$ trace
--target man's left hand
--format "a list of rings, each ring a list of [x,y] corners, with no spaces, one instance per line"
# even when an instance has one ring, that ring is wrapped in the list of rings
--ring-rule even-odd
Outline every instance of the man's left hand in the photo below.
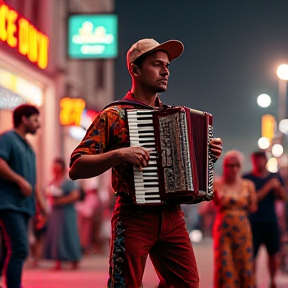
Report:
[[[210,142],[210,150],[212,154],[212,156],[216,158],[217,159],[221,156],[222,150],[222,140],[219,138],[213,138]]]

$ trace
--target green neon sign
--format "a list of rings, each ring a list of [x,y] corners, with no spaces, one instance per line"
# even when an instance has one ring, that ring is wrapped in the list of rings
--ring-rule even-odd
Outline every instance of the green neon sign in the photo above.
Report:
[[[118,23],[116,15],[108,14],[95,14],[91,15],[87,14],[82,14],[80,15],[70,15],[68,22],[68,54],[70,58],[77,59],[113,58],[117,57],[118,51]]]

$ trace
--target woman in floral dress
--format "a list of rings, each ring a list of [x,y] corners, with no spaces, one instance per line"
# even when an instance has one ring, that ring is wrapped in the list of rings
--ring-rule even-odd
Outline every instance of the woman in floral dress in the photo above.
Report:
[[[254,184],[250,181],[241,178],[240,174],[243,158],[242,154],[238,151],[229,151],[225,156],[223,162],[223,174],[221,179],[215,181],[214,187],[215,193],[214,202],[217,213],[213,228],[214,248],[214,288],[250,288],[254,287],[253,257],[252,244],[252,236],[248,217],[248,213],[256,211],[257,207],[257,199]]]

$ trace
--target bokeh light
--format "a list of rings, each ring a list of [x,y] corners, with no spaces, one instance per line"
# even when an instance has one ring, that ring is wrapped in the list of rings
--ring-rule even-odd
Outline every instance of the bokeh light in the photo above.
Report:
[[[258,145],[260,149],[265,149],[269,148],[270,144],[270,143],[269,139],[265,137],[261,137],[258,141]]]
[[[280,121],[279,125],[279,129],[282,133],[287,134],[288,134],[288,119],[284,119]]]
[[[203,239],[203,235],[201,231],[199,230],[194,230],[190,232],[189,235],[190,241],[193,242],[197,243],[201,241]]]
[[[286,64],[280,64],[282,65],[278,66],[277,71],[277,75],[280,79],[284,80],[288,80],[288,65]]]
[[[276,158],[273,157],[269,159],[267,163],[267,166],[266,166],[269,172],[270,171],[272,173],[276,173],[278,170],[278,163]]]
[[[282,145],[280,144],[274,144],[272,147],[272,155],[275,157],[280,157],[283,153],[284,150]]]
[[[271,102],[271,97],[267,94],[262,94],[258,96],[257,99],[257,104],[261,107],[265,108],[269,106],[270,106]]]

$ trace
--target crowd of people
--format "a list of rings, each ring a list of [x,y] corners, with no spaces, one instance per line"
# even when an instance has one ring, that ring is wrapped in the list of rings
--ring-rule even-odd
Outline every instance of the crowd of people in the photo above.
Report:
[[[120,101],[112,104],[97,115],[80,144],[75,149],[71,155],[69,177],[65,161],[61,158],[54,159],[52,163],[52,178],[43,191],[37,185],[35,154],[26,138],[26,134],[35,134],[39,127],[39,110],[35,107],[27,104],[17,107],[13,114],[14,128],[0,136],[0,200],[1,252],[0,270],[4,267],[7,288],[20,288],[23,264],[29,252],[29,244],[36,263],[41,258],[55,261],[55,269],[60,270],[63,262],[69,262],[72,269],[77,269],[83,253],[101,249],[100,233],[111,236],[110,249],[108,287],[141,287],[146,260],[149,255],[159,278],[159,288],[181,287],[199,288],[199,278],[196,260],[185,222],[185,217],[180,203],[171,203],[152,206],[135,205],[129,192],[134,189],[133,176],[133,169],[145,170],[151,157],[150,152],[142,147],[130,146],[129,141],[126,115],[123,110],[134,108],[165,110],[170,106],[161,102],[158,93],[166,91],[168,82],[170,62],[180,56],[183,51],[183,43],[174,39],[161,44],[152,39],[142,39],[132,45],[127,54],[127,67],[132,79],[131,91]],[[252,172],[242,176],[243,156],[239,151],[229,151],[223,158],[223,175],[214,182],[215,195],[209,206],[216,214],[213,225],[214,253],[214,288],[253,288],[257,285],[255,277],[255,261],[260,245],[265,244],[269,256],[270,288],[276,288],[275,276],[278,268],[277,256],[280,248],[280,232],[275,209],[275,200],[286,201],[286,194],[281,176],[267,171],[267,155],[263,150],[252,154]],[[78,183],[79,179],[96,177],[109,170],[112,167],[112,185],[117,197],[106,198],[104,206],[96,186],[88,182],[86,184]],[[214,162],[218,159],[222,152],[222,142],[220,138],[213,138],[208,144]],[[105,216],[111,219],[112,229],[106,228],[102,232]],[[110,208],[114,209],[110,218]],[[106,191],[108,195],[112,195],[111,191]]]
[[[193,224],[189,230],[200,229],[205,237],[212,238],[214,247],[214,288],[230,286],[228,287],[257,287],[256,266],[258,252],[261,245],[265,246],[268,257],[268,269],[270,277],[270,288],[277,288],[275,278],[280,266],[287,273],[287,260],[286,243],[287,231],[286,202],[287,196],[286,187],[280,173],[272,173],[267,170],[268,157],[266,151],[256,151],[251,154],[252,171],[243,175],[244,157],[239,150],[231,150],[226,153],[223,158],[222,177],[217,177],[214,183],[214,197],[212,202],[201,202],[197,208],[198,214],[198,221]],[[281,216],[276,207],[284,207]]]
[[[108,202],[101,199],[98,194],[97,183],[96,178],[78,183],[69,179],[68,176],[66,162],[61,158],[55,158],[52,164],[52,179],[48,184],[44,192],[47,200],[48,212],[46,216],[39,210],[32,219],[31,223],[32,229],[28,234],[37,239],[42,248],[34,253],[33,248],[36,245],[31,245],[32,249],[30,254],[33,266],[38,266],[39,259],[53,260],[55,263],[54,270],[58,270],[62,269],[62,262],[70,263],[72,269],[78,269],[81,258],[86,255],[106,253],[107,247],[110,237],[110,230],[105,227],[106,219],[110,217],[111,206],[110,199],[113,203],[113,197],[108,197]],[[108,193],[112,191],[105,191]]]
[[[34,267],[39,265],[39,260],[44,259],[56,262],[53,269],[58,270],[62,268],[62,263],[71,263],[71,269],[77,269],[82,256],[88,254],[105,252],[105,245],[110,236],[107,231],[103,234],[102,224],[109,216],[112,204],[109,202],[110,198],[103,202],[97,194],[97,181],[94,186],[85,185],[85,181],[79,182],[69,179],[66,161],[60,157],[54,159],[51,164],[52,176],[50,182],[46,184],[44,188],[40,189],[36,182],[37,177],[35,155],[32,147],[25,136],[30,133],[34,135],[40,126],[38,119],[39,111],[34,105],[24,104],[16,108],[13,113],[14,129],[4,133],[0,138],[0,257],[0,277],[5,273],[7,287],[20,287],[22,270],[25,261],[30,255],[31,263]]]

